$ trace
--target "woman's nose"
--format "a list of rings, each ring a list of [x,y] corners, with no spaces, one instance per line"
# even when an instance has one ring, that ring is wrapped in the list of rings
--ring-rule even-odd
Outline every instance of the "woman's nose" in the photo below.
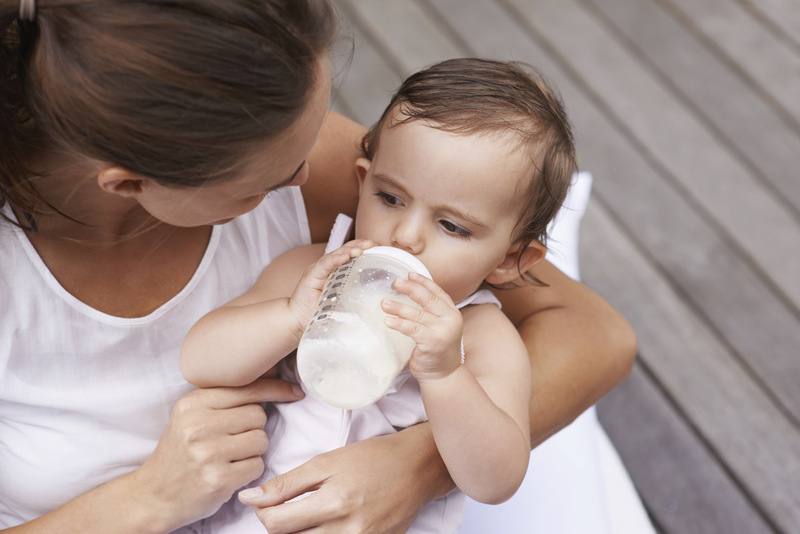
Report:
[[[295,172],[290,181],[287,185],[296,186],[304,185],[308,179],[310,170],[308,162],[304,161],[301,165]]]

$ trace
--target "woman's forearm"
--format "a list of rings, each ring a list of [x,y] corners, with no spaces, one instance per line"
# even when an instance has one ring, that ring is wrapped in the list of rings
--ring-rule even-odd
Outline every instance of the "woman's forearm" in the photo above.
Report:
[[[550,285],[545,288],[530,286],[506,292],[500,290],[496,293],[503,303],[503,309],[516,325],[525,344],[531,361],[532,389],[530,412],[532,446],[536,446],[568,424],[626,378],[632,369],[636,354],[636,340],[634,332],[628,321],[604,300],[585,286],[569,279],[549,263],[537,269],[536,275]]]
[[[116,479],[74,499],[55,510],[25,524],[1,531],[10,534],[105,534],[112,531],[116,534],[165,534],[181,526],[180,522],[170,521],[162,503],[148,495],[135,481],[135,475],[131,474]]]
[[[456,488],[438,449],[433,436],[430,423],[424,422],[403,430],[394,436],[395,444],[404,456],[404,463],[413,475],[409,480],[414,480],[418,490],[422,490],[420,504],[426,505],[433,500],[445,496]]]

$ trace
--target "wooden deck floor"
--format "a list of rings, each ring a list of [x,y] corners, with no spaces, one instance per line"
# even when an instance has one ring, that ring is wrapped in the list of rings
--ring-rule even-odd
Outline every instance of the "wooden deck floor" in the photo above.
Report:
[[[336,109],[366,125],[375,120],[402,76],[443,58],[472,55],[527,61],[548,73],[562,93],[577,134],[581,168],[594,174],[594,191],[581,233],[583,281],[621,310],[635,326],[640,344],[640,357],[632,377],[599,404],[600,418],[627,467],[657,528],[664,533],[800,533],[800,123],[800,0],[337,0],[355,38],[355,54],[336,101]]]

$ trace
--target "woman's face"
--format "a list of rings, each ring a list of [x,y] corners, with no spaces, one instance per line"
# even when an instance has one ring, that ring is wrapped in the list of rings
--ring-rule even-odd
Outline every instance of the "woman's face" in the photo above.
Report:
[[[296,122],[276,138],[264,144],[263,148],[252,155],[243,172],[233,179],[197,188],[169,188],[148,180],[143,190],[137,197],[138,203],[154,217],[168,224],[183,227],[192,227],[210,224],[222,224],[255,208],[271,191],[289,185],[301,185],[307,180],[309,172],[306,160],[318,136],[328,110],[330,91],[330,70],[328,54],[323,54],[318,61],[317,82],[310,93],[308,104]]]

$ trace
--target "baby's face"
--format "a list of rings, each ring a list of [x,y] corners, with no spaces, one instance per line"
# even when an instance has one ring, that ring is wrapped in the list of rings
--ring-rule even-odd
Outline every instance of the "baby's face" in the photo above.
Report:
[[[506,257],[512,247],[512,233],[518,221],[528,177],[531,173],[531,163],[513,135],[468,135],[451,133],[429,127],[418,120],[382,130],[377,152],[372,162],[359,160],[361,187],[356,222],[356,237],[372,239],[382,245],[393,246],[411,252],[426,265],[435,281],[457,302],[474,292]]]

